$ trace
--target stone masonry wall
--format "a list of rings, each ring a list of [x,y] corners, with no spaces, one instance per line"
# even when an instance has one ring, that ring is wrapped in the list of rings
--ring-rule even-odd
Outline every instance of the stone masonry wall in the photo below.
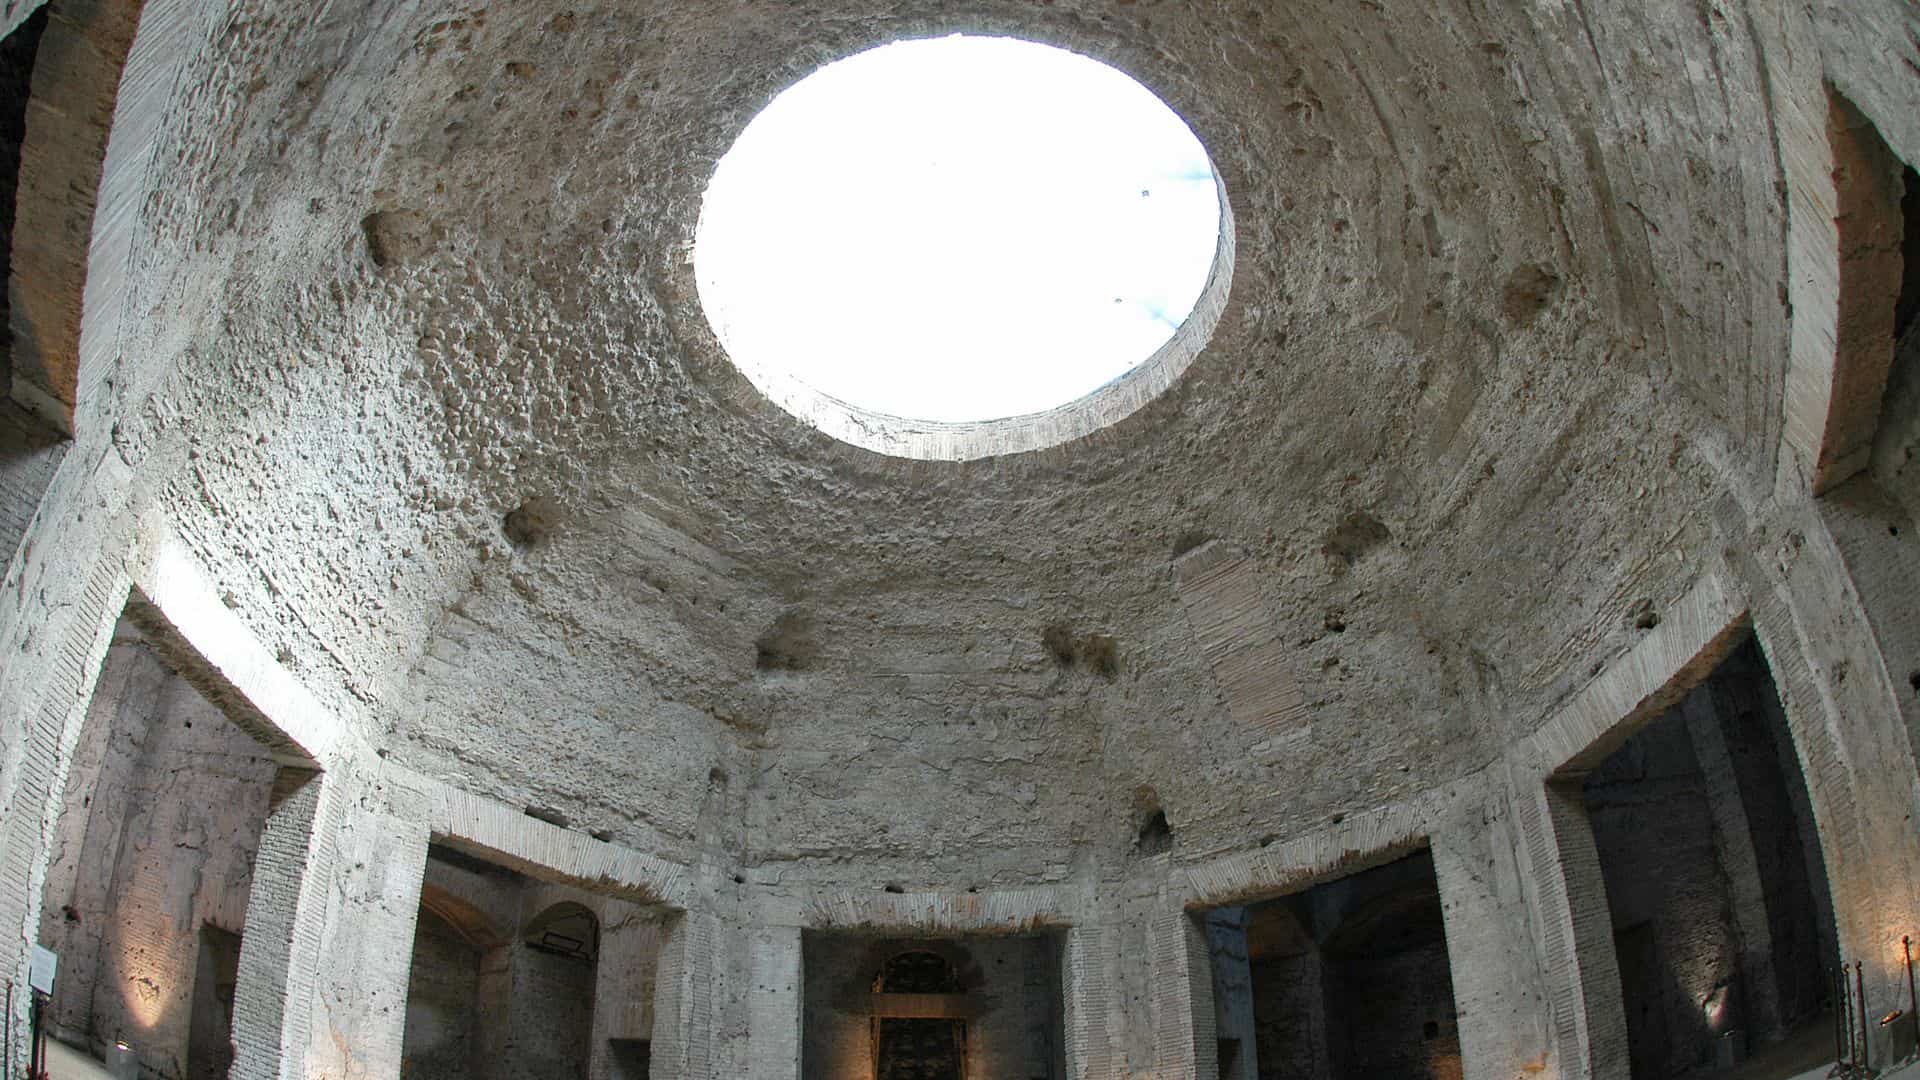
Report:
[[[462,1080],[483,1075],[478,1029],[488,1018],[481,1017],[478,1003],[483,952],[459,936],[450,924],[423,910],[417,925],[408,991],[407,1017],[400,1074],[408,1080]]]
[[[22,542],[55,470],[66,453],[68,445],[23,409],[10,402],[0,402],[0,559],[10,564],[20,552]]]
[[[1720,1031],[1743,1027],[1746,1005],[1739,982],[1740,943],[1732,922],[1730,893],[1715,850],[1713,824],[1703,779],[1682,725],[1655,723],[1636,736],[1586,782],[1586,798],[1611,910],[1636,1075],[1667,1076],[1709,1062]],[[1722,1027],[1703,1019],[1703,1005],[1717,993],[1730,996]]]
[[[275,769],[264,751],[155,657],[140,635],[123,624],[105,665],[70,776],[40,919],[41,940],[62,955],[53,1016],[63,1037],[96,1047],[125,1039],[153,1075],[175,1079],[186,1074],[195,978],[204,925],[240,934],[244,928],[254,855]]]
[[[1336,974],[1328,980],[1330,1028],[1335,1032],[1337,1071],[1332,1075],[1350,1080],[1374,1077],[1402,1077],[1417,1080],[1461,1080],[1462,1070],[1458,1024],[1453,1002],[1449,964],[1444,941],[1429,941],[1413,949],[1363,958],[1332,957],[1328,962]]]
[[[1256,1063],[1259,1079],[1304,1077],[1332,1080],[1378,1076],[1457,1080],[1462,1074],[1460,1030],[1433,862],[1424,852],[1246,909],[1245,950],[1251,958],[1251,986],[1238,986],[1231,961],[1223,972],[1215,949],[1215,1000],[1244,997],[1250,989],[1254,1047],[1242,1047],[1243,1058]],[[1209,915],[1210,930],[1226,914],[1236,908]],[[1220,1015],[1231,1019],[1239,1010],[1229,1004]]]

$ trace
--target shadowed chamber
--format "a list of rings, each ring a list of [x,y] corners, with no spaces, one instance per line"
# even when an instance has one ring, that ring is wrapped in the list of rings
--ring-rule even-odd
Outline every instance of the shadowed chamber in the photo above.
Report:
[[[421,3],[415,0],[0,0],[0,314],[12,376],[0,419],[0,933],[19,1076],[31,946],[60,955],[48,1020],[65,1048],[170,1080],[1786,1080],[1854,1056],[1894,1080],[1916,1038],[1901,942],[1920,933],[1920,9],[1910,0],[1529,3],[1450,0]],[[723,220],[754,141],[822,86],[878,61],[935,87],[855,86],[816,129],[777,139],[762,216]],[[1014,79],[1014,55],[1057,61],[1144,107],[1116,122],[1062,83]],[[1184,149],[1145,162],[1149,127]],[[896,377],[938,376],[916,404]]]
[[[1750,638],[1674,709],[1641,729],[1586,777],[1583,791],[1610,908],[1634,1080],[1662,1080],[1693,1070],[1731,1067],[1755,1059],[1750,1077],[1789,1076],[1833,1057],[1834,972],[1839,960],[1824,864],[1796,752],[1769,669],[1757,644]]]
[[[1214,909],[1201,916],[1211,960],[1221,1080],[1262,1080],[1297,1077],[1306,1080],[1459,1080],[1462,1074],[1461,1048],[1438,886],[1430,854],[1422,852],[1290,895],[1247,905]]]
[[[410,968],[400,1075],[408,1080],[536,1080],[647,1080],[660,950],[666,929],[663,913],[629,901],[537,879],[440,843],[429,847]]]
[[[1029,1080],[1065,1080],[1059,940],[1053,935],[920,939],[825,932],[804,934],[803,1052],[801,1075],[809,1080],[964,1080],[1000,1076]]]

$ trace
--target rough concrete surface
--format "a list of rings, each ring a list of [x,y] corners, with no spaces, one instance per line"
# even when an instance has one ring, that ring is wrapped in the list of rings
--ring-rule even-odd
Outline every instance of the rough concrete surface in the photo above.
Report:
[[[347,694],[402,760],[515,802],[547,802],[581,823],[683,858],[703,842],[699,805],[719,799],[748,861],[860,862],[944,879],[992,849],[985,877],[1014,882],[1059,878],[1076,850],[1120,851],[1112,793],[1157,788],[1184,849],[1223,851],[1249,830],[1298,826],[1459,776],[1496,751],[1473,734],[1479,709],[1537,715],[1586,674],[1572,660],[1631,640],[1633,602],[1670,600],[1696,570],[1710,460],[1690,449],[1705,409],[1686,357],[1765,356],[1700,323],[1688,291],[1738,292],[1737,278],[1666,283],[1648,263],[1646,218],[1688,221],[1689,244],[1729,249],[1720,274],[1752,273],[1759,294],[1779,256],[1735,260],[1740,214],[1698,213],[1697,199],[1745,199],[1738,144],[1706,135],[1761,123],[1719,113],[1692,117],[1696,177],[1634,199],[1638,213],[1604,205],[1597,175],[1657,167],[1636,137],[1500,153],[1605,80],[1570,27],[1449,8],[1352,21],[1338,50],[1315,43],[1323,21],[1303,10],[1116,14],[992,6],[902,22],[891,9],[788,10],[775,27],[690,9],[426,14],[376,4],[294,29],[274,8],[232,14],[207,94],[185,109],[215,109],[220,85],[252,81],[240,58],[284,39],[306,75],[267,83],[225,118],[181,126],[161,159],[192,172],[167,207],[149,214],[157,267],[188,275],[205,258],[232,289],[216,324],[174,330],[182,360],[121,438],[241,612],[324,693]],[[1211,151],[1242,214],[1236,298],[1210,348],[1163,398],[1101,437],[1053,453],[916,467],[833,446],[741,388],[694,304],[682,255],[707,169],[759,102],[825,56],[906,33],[1016,29],[1106,56],[1180,108]],[[1313,719],[1256,742],[1231,725],[1167,568],[1182,534],[1198,530],[1240,547]],[[1044,654],[1040,631],[1056,620],[1114,636],[1119,670],[1112,680],[1060,669]],[[1622,20],[1610,31],[1669,51],[1672,64],[1726,45],[1713,23]],[[762,671],[753,644],[792,610],[811,625],[814,658],[807,670]],[[1409,83],[1382,112],[1351,53],[1438,54],[1394,66]],[[1522,265],[1560,282],[1523,326],[1510,317],[1509,280]],[[546,506],[546,537],[516,546],[503,522],[531,499]],[[1387,744],[1371,735],[1385,714],[1431,717]],[[1358,514],[1378,540],[1350,552],[1338,539]],[[938,813],[915,819],[906,792],[944,791]],[[161,256],[176,245],[231,245],[231,254]],[[199,218],[238,207],[229,233]],[[1568,246],[1567,235],[1618,237],[1597,247]],[[1327,631],[1325,612],[1344,612],[1346,632]]]
[[[250,886],[235,1024],[236,1075],[394,1075],[406,1053],[406,993],[430,843],[461,845],[540,882],[659,912],[656,974],[620,976],[622,1014],[593,1012],[594,1077],[612,1074],[610,1039],[650,1041],[654,1076],[798,1076],[811,981],[801,931],[908,940],[1060,934],[1061,1068],[1074,1080],[1208,1075],[1240,1010],[1213,1000],[1207,935],[1186,913],[1291,894],[1432,846],[1466,1076],[1613,1075],[1629,1055],[1593,829],[1564,788],[1753,634],[1773,672],[1830,881],[1835,948],[1866,963],[1873,1001],[1894,993],[1900,936],[1919,933],[1920,689],[1911,357],[1875,353],[1858,281],[1890,303],[1895,257],[1882,228],[1866,274],[1837,214],[1860,199],[1829,121],[1841,94],[1895,162],[1920,160],[1920,16],[1907,1],[1487,4],[1466,0],[657,3],[364,0],[54,0],[47,30],[69,63],[36,68],[27,131],[71,133],[18,181],[48,272],[23,283],[59,327],[60,386],[15,382],[18,407],[71,421],[71,440],[8,419],[0,463],[0,918],[12,971],[44,922],[60,803],[128,588],[150,597],[254,718],[289,737]],[[831,440],[762,397],[724,357],[697,304],[689,249],[712,165],[772,94],[832,59],[887,40],[957,31],[1022,35],[1107,60],[1163,96],[1207,145],[1233,214],[1233,282],[1211,340],[1166,391],[1106,429],[1053,448],[961,462],[894,459]],[[42,5],[0,0],[0,31]]]

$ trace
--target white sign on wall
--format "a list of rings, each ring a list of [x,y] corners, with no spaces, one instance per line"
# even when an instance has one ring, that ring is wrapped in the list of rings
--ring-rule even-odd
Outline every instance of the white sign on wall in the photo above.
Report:
[[[34,991],[52,995],[57,963],[57,954],[37,944],[33,948],[30,964],[30,985]]]

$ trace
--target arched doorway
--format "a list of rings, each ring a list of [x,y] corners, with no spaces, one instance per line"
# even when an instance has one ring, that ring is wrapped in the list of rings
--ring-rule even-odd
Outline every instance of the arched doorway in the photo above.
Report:
[[[965,1080],[965,1020],[884,1017],[875,1020],[875,1080]],[[876,992],[890,994],[958,994],[961,988],[954,966],[945,958],[933,952],[914,951],[897,954],[883,964],[873,984]]]

